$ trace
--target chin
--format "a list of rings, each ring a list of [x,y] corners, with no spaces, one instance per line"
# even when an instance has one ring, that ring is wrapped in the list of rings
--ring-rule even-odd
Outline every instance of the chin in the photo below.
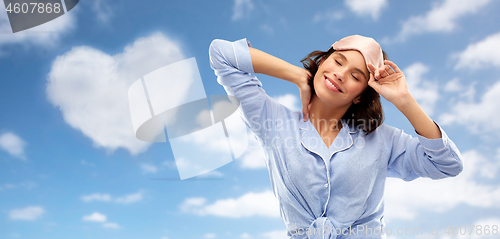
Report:
[[[315,88],[315,93],[318,99],[319,99],[325,104],[333,106],[337,106],[339,101],[334,98],[329,89],[328,89],[323,86],[324,87]]]

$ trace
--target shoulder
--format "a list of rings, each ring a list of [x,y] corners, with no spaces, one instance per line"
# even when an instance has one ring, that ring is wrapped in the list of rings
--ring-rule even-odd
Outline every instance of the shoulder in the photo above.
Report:
[[[368,134],[365,133],[362,128],[357,127],[353,125],[348,125],[350,133],[356,138],[361,137],[369,144],[379,145],[380,148],[387,148],[392,146],[394,140],[403,134],[403,130],[397,128],[383,123],[382,122],[375,130]]]
[[[295,111],[291,109],[277,101],[273,99],[277,103],[275,104],[276,108],[276,119],[282,122],[277,122],[277,124],[280,124],[289,126],[293,125],[295,127],[293,128],[298,128],[301,124],[302,121],[303,123],[303,115],[301,111]]]
[[[384,123],[380,125],[375,131],[378,131],[379,134],[387,134],[387,133],[391,134],[397,132],[402,132],[404,131],[400,129],[393,126],[388,125]]]
[[[403,131],[395,127],[388,125],[384,123],[380,124],[376,129],[367,135],[360,126],[357,126],[348,120],[344,120],[343,122],[344,126],[347,126],[350,133],[364,135],[367,137],[371,137],[382,136],[390,134],[399,133]]]
[[[277,129],[284,129],[293,131],[301,128],[305,128],[305,123],[303,119],[303,115],[301,111],[295,111],[289,108],[272,97],[268,96],[272,103],[273,112],[274,118],[273,116],[274,122],[271,123],[274,124]]]

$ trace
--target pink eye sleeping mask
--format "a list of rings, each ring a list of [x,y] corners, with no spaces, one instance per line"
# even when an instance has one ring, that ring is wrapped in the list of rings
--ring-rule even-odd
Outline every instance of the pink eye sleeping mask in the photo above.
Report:
[[[367,67],[369,72],[372,73],[368,67],[368,63],[372,63],[376,68],[380,68],[384,65],[383,54],[380,46],[373,38],[356,35],[352,35],[343,38],[331,45],[336,50],[356,50],[360,52],[363,56]]]

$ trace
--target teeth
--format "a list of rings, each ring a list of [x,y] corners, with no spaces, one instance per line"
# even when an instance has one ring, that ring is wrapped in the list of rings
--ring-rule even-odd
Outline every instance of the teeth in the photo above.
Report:
[[[336,86],[332,84],[331,81],[330,81],[327,79],[326,79],[328,84],[332,86],[336,89],[340,91],[337,87],[334,87]]]

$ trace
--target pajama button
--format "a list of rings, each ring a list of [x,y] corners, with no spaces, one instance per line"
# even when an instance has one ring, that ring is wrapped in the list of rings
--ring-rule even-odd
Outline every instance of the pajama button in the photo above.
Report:
[[[323,185],[326,187],[324,188],[328,188],[328,183],[327,183]]]

